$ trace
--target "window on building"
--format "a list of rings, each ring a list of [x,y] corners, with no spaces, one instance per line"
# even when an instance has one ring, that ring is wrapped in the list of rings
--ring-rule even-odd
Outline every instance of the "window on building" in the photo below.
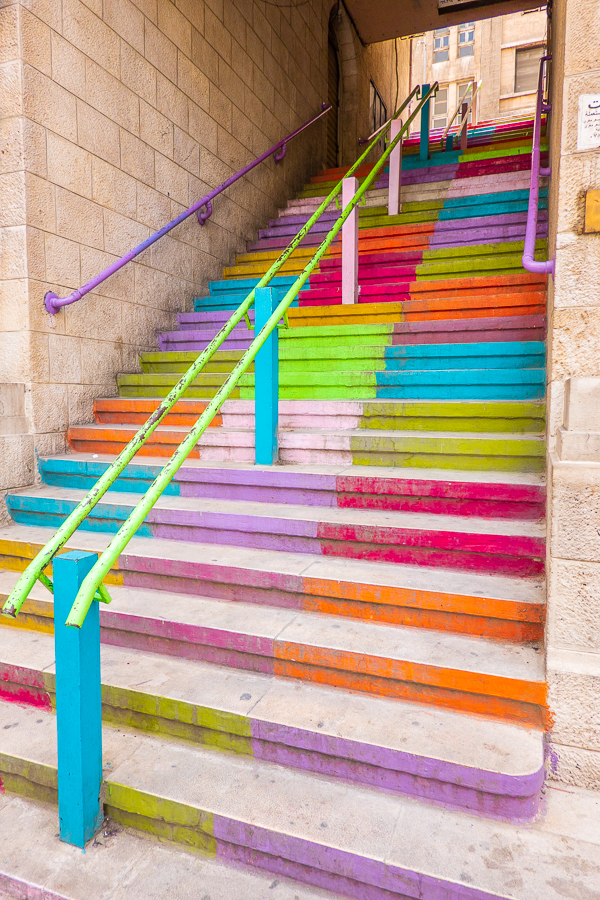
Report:
[[[434,30],[434,63],[445,62],[449,60],[449,49],[450,29],[448,28]]]
[[[540,58],[544,55],[545,49],[544,44],[539,46],[522,48],[516,50],[515,59],[515,82],[514,89],[515,93],[536,92],[538,83]]]
[[[373,81],[370,81],[370,116],[371,134],[379,128],[387,121],[387,109]]]
[[[448,116],[448,87],[439,88],[433,100],[431,129],[445,129],[447,124]]]
[[[458,85],[458,101],[461,106],[463,102],[469,103],[472,100],[473,82],[466,82]],[[468,114],[467,121],[469,125],[472,123],[472,118],[473,108],[471,107]],[[460,120],[460,111],[459,113],[459,122]]]
[[[459,25],[458,32],[458,54],[459,58],[473,56],[474,52],[475,26],[475,22],[470,22]]]

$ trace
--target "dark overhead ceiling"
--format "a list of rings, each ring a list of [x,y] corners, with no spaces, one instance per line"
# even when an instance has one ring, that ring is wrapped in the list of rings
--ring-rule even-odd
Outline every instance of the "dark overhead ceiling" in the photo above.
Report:
[[[453,25],[523,10],[540,8],[540,0],[504,0],[500,2],[480,0],[402,0],[344,0],[345,5],[363,42],[367,44],[423,32],[449,25]]]

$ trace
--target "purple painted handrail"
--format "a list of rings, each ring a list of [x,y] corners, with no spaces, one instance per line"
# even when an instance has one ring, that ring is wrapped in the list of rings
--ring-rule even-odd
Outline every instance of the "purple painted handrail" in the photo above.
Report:
[[[552,106],[543,100],[544,86],[544,71],[546,63],[552,58],[551,54],[541,57],[538,84],[536,112],[534,122],[530,187],[526,232],[522,262],[523,267],[529,272],[555,275],[555,258],[544,261],[535,260],[535,248],[537,233],[537,226],[539,195],[539,176],[550,176],[551,168],[540,167],[541,120],[543,112],[549,112]]]
[[[272,155],[277,163],[282,161],[286,152],[286,144],[328,113],[332,108],[330,104],[323,103],[321,112],[281,140],[260,156],[233,175],[219,186],[194,204],[154,234],[145,240],[81,287],[64,298],[59,298],[54,292],[47,292],[44,299],[45,308],[50,315],[54,315],[63,307],[77,301],[100,285],[104,281],[177,226],[194,213],[197,213],[199,225],[203,226],[212,214],[212,200],[226,189]]]

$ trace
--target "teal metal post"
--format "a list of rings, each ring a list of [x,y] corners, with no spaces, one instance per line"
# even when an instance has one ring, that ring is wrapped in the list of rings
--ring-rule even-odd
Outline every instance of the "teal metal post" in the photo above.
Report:
[[[453,149],[453,135],[449,134],[446,137],[445,147],[445,151],[452,151]]]
[[[56,557],[53,564],[54,580],[54,603],[58,761],[59,836],[61,840],[82,848],[95,834],[103,820],[99,797],[102,778],[102,752],[99,603],[93,603],[81,628],[67,627],[65,623],[83,580],[97,561],[97,553],[74,551]]]
[[[255,361],[255,464],[272,465],[278,461],[278,441],[277,437],[278,421],[279,377],[278,328],[275,328],[257,354]],[[278,305],[272,287],[256,288],[255,295],[255,334],[258,334]]]
[[[429,159],[429,142],[430,120],[430,98],[423,105],[420,112],[420,140],[419,157],[421,161],[425,161]],[[426,95],[430,88],[430,84],[425,84],[421,86],[421,97]]]

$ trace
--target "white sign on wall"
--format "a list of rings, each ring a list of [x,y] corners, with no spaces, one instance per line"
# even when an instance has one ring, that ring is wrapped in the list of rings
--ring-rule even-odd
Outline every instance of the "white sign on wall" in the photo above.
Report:
[[[584,94],[579,96],[578,129],[577,150],[582,151],[596,149],[600,148],[600,94]]]

